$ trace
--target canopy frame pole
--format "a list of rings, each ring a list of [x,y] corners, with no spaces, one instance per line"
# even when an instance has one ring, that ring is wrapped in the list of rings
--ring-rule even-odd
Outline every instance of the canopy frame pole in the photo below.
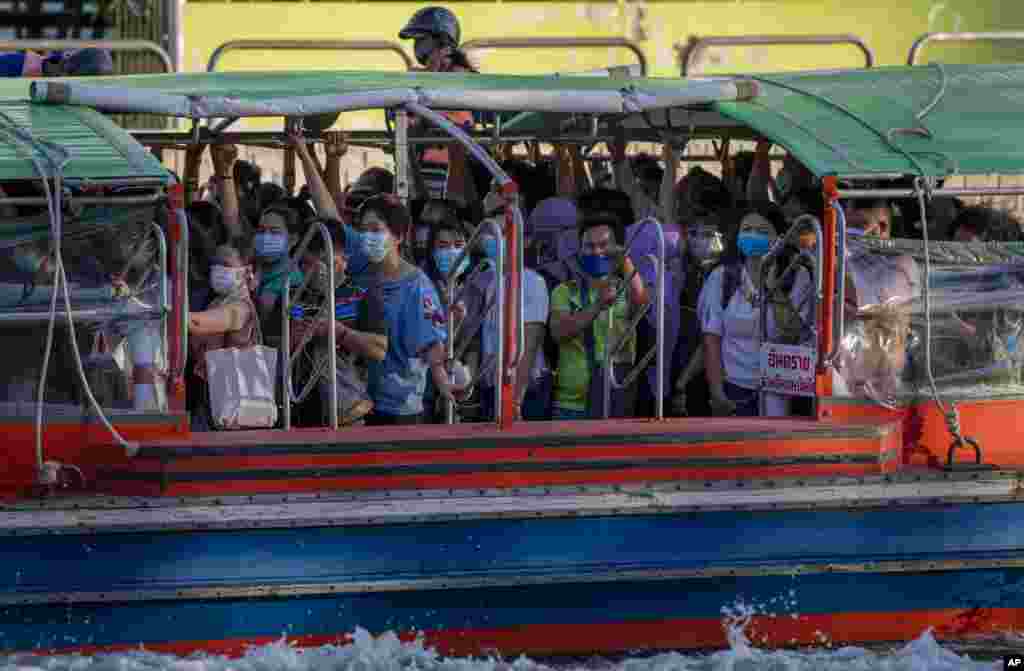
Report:
[[[395,179],[396,194],[407,208],[410,198],[411,164],[409,153],[410,148],[408,130],[409,132],[409,113],[403,108],[396,109],[394,157],[396,170]]]
[[[461,48],[466,52],[494,49],[565,49],[574,51],[581,48],[615,48],[628,50],[635,56],[642,77],[646,77],[648,73],[648,63],[646,55],[640,45],[628,39],[619,37],[576,37],[536,37],[514,38],[483,38],[470,40],[462,44]]]
[[[923,34],[915,40],[908,54],[907,65],[912,66],[917,65],[917,59],[926,44],[930,42],[991,42],[989,43],[1024,41],[1024,32],[1018,31],[1007,31],[1003,32],[936,32]]]
[[[936,189],[931,192],[933,196],[967,197],[982,196],[1005,196],[1024,195],[1024,186],[1016,186],[1012,187],[972,187]],[[837,191],[837,197],[843,199],[855,199],[862,198],[866,199],[877,198],[891,199],[896,198],[910,198],[916,195],[914,189],[845,189]]]
[[[873,52],[863,39],[853,34],[836,34],[834,35],[756,35],[691,37],[687,44],[676,44],[676,50],[680,54],[681,76],[686,77],[697,74],[697,66],[701,56],[705,50],[712,47],[763,46],[838,45],[846,44],[856,47],[863,55],[865,68],[872,68],[875,60]]]
[[[415,64],[400,44],[391,41],[371,40],[287,40],[273,39],[269,40],[251,39],[230,41],[220,44],[213,52],[207,64],[207,72],[215,72],[221,58],[231,51],[252,50],[268,51],[272,50],[315,51],[350,51],[391,52],[400,58],[407,70],[412,70]]]
[[[188,222],[185,206],[185,187],[180,183],[169,186],[167,203],[170,223],[168,228],[171,239],[170,272],[173,272],[171,315],[175,338],[167,343],[169,349],[168,374],[168,406],[171,411],[183,412],[186,407],[186,387],[185,380],[188,350],[189,296],[189,233]]]
[[[823,193],[825,205],[823,228],[821,232],[823,236],[821,257],[824,265],[819,271],[822,278],[822,299],[818,307],[819,341],[816,377],[816,399],[832,396],[832,369],[827,360],[828,354],[832,352],[837,335],[834,331],[835,312],[837,308],[835,301],[837,282],[845,282],[845,277],[837,277],[837,212],[832,206],[838,198],[837,178],[833,176],[823,177]],[[831,413],[816,401],[818,419],[825,419]],[[839,304],[838,309],[842,310],[843,306]],[[845,265],[840,262],[839,267]]]
[[[519,358],[524,349],[524,335],[521,326],[521,317],[523,309],[520,287],[522,268],[522,219],[518,202],[518,186],[487,152],[468,134],[445,116],[420,103],[408,102],[404,106],[407,111],[428,120],[460,143],[470,155],[482,163],[493,176],[506,203],[504,239],[505,243],[504,268],[499,269],[497,292],[502,318],[498,321],[499,326],[495,388],[495,402],[498,424],[503,428],[510,426],[516,419],[515,373]]]

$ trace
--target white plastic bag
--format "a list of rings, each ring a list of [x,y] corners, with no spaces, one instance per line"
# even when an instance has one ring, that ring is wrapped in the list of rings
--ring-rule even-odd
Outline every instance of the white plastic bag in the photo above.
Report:
[[[218,429],[242,429],[271,428],[277,423],[278,413],[275,395],[275,381],[277,368],[278,350],[259,345],[244,348],[229,348],[205,352],[211,416],[214,427]]]

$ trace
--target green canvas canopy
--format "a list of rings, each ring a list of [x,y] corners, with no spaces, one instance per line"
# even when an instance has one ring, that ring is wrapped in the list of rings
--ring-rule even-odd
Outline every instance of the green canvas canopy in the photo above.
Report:
[[[351,110],[397,107],[413,101],[436,109],[522,112],[501,130],[507,136],[549,133],[572,114],[597,115],[605,122],[613,119],[657,137],[668,121],[678,131],[694,125],[724,130],[739,137],[763,136],[786,148],[815,174],[843,177],[898,174],[944,176],[955,174],[1024,174],[1024,64],[901,67],[694,79],[579,76],[533,76],[386,72],[210,73],[137,76],[37,82],[32,87],[33,100],[86,105],[107,111],[148,112],[195,118],[245,116],[302,116]]]
[[[789,150],[816,175],[853,176],[891,174],[918,175],[921,169],[930,176],[1024,173],[1024,64],[898,67],[753,76],[759,85],[757,98],[740,101],[720,101],[694,109],[677,109],[628,118],[624,124],[638,133],[669,125],[682,132],[694,127],[724,132],[739,138],[765,137]],[[503,132],[512,135],[551,132],[568,117],[525,113],[503,126]]]
[[[29,148],[25,143],[16,141],[11,134],[2,129],[16,126],[31,134],[33,138],[61,146],[71,153],[71,160],[64,169],[64,176],[69,179],[97,181],[148,179],[168,180],[169,174],[157,159],[122,129],[102,114],[89,108],[63,105],[41,105],[28,102],[28,81],[8,78],[0,83],[0,181],[37,179],[39,175],[30,159]]]

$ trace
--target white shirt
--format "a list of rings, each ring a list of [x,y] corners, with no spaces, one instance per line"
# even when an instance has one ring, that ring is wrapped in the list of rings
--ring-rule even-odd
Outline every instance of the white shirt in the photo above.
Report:
[[[726,380],[739,387],[756,390],[760,373],[760,307],[755,307],[747,297],[747,293],[753,293],[753,284],[744,266],[741,279],[724,311],[721,306],[724,272],[724,266],[719,266],[709,276],[705,282],[698,301],[698,314],[703,333],[717,335],[722,338],[722,360]],[[806,271],[799,271],[790,294],[791,302],[800,312],[805,323],[810,323],[812,302],[809,298],[809,292],[813,290],[809,275]],[[775,333],[774,310],[767,310],[768,317],[768,333],[770,337]]]
[[[523,320],[523,325],[534,323],[546,324],[549,316],[549,298],[546,285],[542,277],[535,271],[526,267],[522,276]],[[483,326],[481,340],[482,352],[485,358],[492,356],[496,353],[498,328],[497,319],[497,309],[493,309],[487,316]],[[531,372],[531,380],[538,380],[548,369],[542,346],[538,351]]]

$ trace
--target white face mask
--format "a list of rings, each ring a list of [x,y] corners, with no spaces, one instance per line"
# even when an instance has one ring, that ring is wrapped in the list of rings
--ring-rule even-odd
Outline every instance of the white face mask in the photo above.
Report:
[[[246,269],[238,267],[230,267],[219,265],[212,265],[210,273],[210,284],[211,288],[215,293],[223,295],[230,294],[240,289],[245,281],[246,273]]]

